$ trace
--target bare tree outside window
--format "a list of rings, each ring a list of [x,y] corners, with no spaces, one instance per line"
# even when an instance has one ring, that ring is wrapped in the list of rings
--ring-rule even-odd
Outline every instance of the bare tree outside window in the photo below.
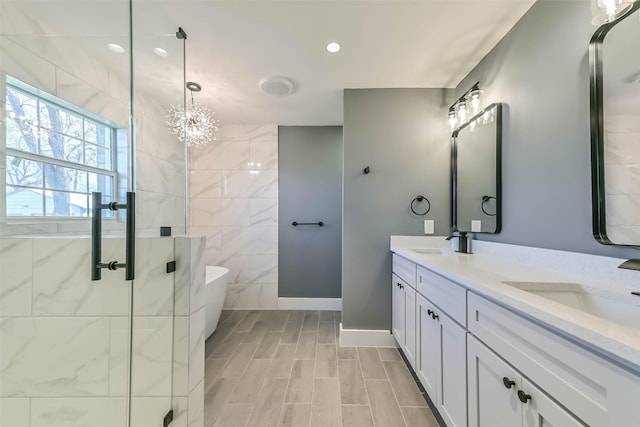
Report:
[[[6,92],[7,117],[6,124],[6,135],[7,155],[6,172],[7,216],[50,216],[63,217],[88,216],[90,211],[90,192],[100,191],[110,198],[115,194],[116,177],[114,159],[114,129],[106,124],[79,112],[58,105],[54,102],[8,84]]]

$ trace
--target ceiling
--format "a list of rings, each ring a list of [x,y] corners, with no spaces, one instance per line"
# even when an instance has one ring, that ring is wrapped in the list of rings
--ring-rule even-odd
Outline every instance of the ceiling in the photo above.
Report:
[[[536,0],[369,1],[365,0],[215,1],[175,1],[133,0],[134,32],[134,66],[139,86],[169,100],[181,86],[182,64],[182,43],[174,35],[179,26],[189,34],[186,43],[186,79],[200,83],[204,87],[195,100],[212,106],[222,124],[334,125],[343,121],[342,92],[344,88],[454,88],[527,11]],[[127,2],[122,0],[46,1],[20,0],[22,4],[47,23],[47,30],[79,37],[82,43],[96,51],[102,60],[126,71],[126,55],[118,56],[105,48],[109,40],[126,40],[128,25],[126,18]],[[259,90],[259,81],[270,76],[284,76],[294,81],[294,92],[286,97],[273,97]],[[149,52],[156,46],[164,47],[169,53],[168,58],[160,58]],[[337,54],[327,53],[325,46],[335,40],[343,47]]]

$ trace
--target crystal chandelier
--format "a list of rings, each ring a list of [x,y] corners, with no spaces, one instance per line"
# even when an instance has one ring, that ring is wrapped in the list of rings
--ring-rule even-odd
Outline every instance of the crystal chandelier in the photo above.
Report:
[[[202,146],[212,141],[216,138],[218,129],[218,122],[215,117],[215,113],[207,107],[194,102],[193,92],[199,92],[203,88],[198,83],[192,82],[186,82],[186,88],[191,92],[191,106],[187,108],[186,113],[182,105],[174,106],[168,109],[167,123],[169,131],[176,136],[181,142],[185,137],[187,146]]]

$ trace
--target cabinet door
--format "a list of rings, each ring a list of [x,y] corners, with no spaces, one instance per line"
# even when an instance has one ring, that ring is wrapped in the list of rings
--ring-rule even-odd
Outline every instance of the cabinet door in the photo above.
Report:
[[[531,397],[526,403],[523,403],[523,423],[524,427],[582,427],[585,425],[578,421],[563,408],[556,403],[527,380],[523,378],[522,385],[522,392]]]
[[[427,393],[433,402],[437,403],[437,390],[438,378],[440,370],[440,346],[439,323],[428,313],[436,308],[422,296],[417,293],[416,300],[416,336],[417,340],[416,345],[417,349],[416,370],[418,376]]]
[[[392,332],[398,344],[402,349],[405,343],[404,329],[405,331],[405,300],[402,281],[397,276],[393,275],[392,278]]]
[[[467,371],[466,348],[466,330],[442,312],[436,311],[439,321],[441,352],[440,350],[441,379],[437,394],[438,398],[437,407],[448,427],[467,427]]]
[[[468,367],[468,379],[469,427],[518,427],[522,425],[522,414],[523,406],[516,393],[521,387],[521,379],[519,374],[471,335],[467,333]],[[512,386],[508,381],[513,381]]]
[[[416,368],[415,362],[416,346],[416,292],[412,287],[404,286],[405,308],[405,345],[403,349],[406,357],[414,369]]]

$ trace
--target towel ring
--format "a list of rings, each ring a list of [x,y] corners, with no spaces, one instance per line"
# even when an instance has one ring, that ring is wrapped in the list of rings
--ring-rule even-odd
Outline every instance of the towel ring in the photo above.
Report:
[[[490,213],[485,210],[485,203],[489,202],[492,199],[497,200],[496,197],[486,195],[482,197],[481,208],[482,211],[485,215],[490,216],[496,216],[496,213]]]
[[[413,199],[410,205],[410,208],[412,212],[416,215],[423,216],[427,214],[430,211],[431,207],[430,202],[425,196],[419,195]],[[417,201],[419,203],[425,201],[426,201],[427,205],[427,210],[421,213],[416,211],[414,207],[414,205]]]

